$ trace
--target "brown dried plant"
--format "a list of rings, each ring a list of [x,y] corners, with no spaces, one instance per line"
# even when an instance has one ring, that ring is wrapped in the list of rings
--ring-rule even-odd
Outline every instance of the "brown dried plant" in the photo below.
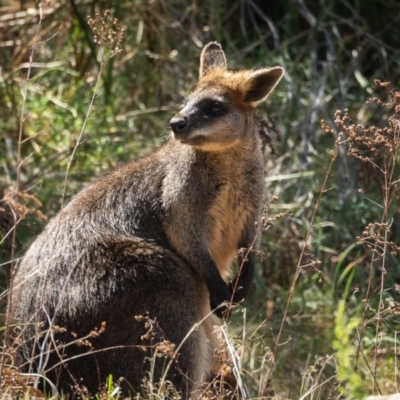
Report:
[[[339,153],[340,137],[338,137],[330,157],[330,161],[316,201],[313,210],[307,231],[302,245],[297,263],[295,273],[290,288],[288,297],[281,321],[278,333],[275,338],[275,344],[272,351],[273,359],[276,361],[279,349],[284,343],[281,343],[281,339],[287,316],[289,312],[289,308],[295,292],[299,278],[302,273],[308,274],[316,272],[319,276],[319,280],[323,281],[323,274],[318,268],[320,261],[308,253],[308,245],[315,225],[314,225],[319,207],[326,191],[328,181],[335,161]],[[263,392],[267,392],[271,379],[273,368],[270,368],[266,375],[264,388]],[[332,129],[322,121],[322,126],[326,131],[334,133]]]
[[[389,83],[375,80],[375,84],[379,87],[385,89],[390,98],[386,103],[377,97],[367,100],[366,104],[376,104],[381,107],[390,109],[391,113],[385,126],[379,127],[374,125],[366,127],[360,124],[352,123],[347,110],[342,113],[337,110],[334,123],[340,128],[339,139],[341,145],[347,145],[348,155],[361,161],[373,169],[382,191],[382,210],[381,221],[369,223],[357,240],[361,240],[372,253],[371,260],[375,261],[379,258],[383,258],[388,252],[395,256],[400,249],[399,245],[387,239],[390,232],[390,218],[388,218],[389,209],[396,195],[397,187],[396,175],[400,142],[400,91],[396,91]],[[324,125],[324,129],[330,130]]]
[[[15,191],[7,191],[5,194],[0,192],[0,256],[5,255],[9,256],[12,250],[12,248],[17,249],[20,247],[17,238],[13,241],[13,231],[19,223],[29,215],[33,215],[42,220],[46,220],[46,216],[40,211],[42,204],[35,196],[26,192],[13,190]],[[10,278],[10,268],[12,261],[8,262],[10,263],[3,264],[7,275],[7,282]]]
[[[366,286],[362,322],[356,336],[358,345],[357,360],[361,353],[365,361],[364,351],[361,347],[363,332],[366,326],[371,323],[375,323],[375,344],[373,365],[368,365],[374,384],[374,392],[379,389],[377,381],[377,362],[380,331],[382,327],[384,317],[399,311],[400,305],[393,301],[385,303],[383,296],[387,257],[396,255],[400,249],[399,243],[389,240],[391,222],[390,209],[394,199],[399,195],[397,185],[399,181],[396,174],[398,167],[398,153],[400,145],[400,92],[395,90],[389,83],[376,80],[375,84],[387,92],[389,100],[385,102],[376,97],[367,100],[366,105],[372,104],[390,109],[391,113],[385,126],[365,126],[351,122],[348,110],[336,111],[334,121],[337,128],[332,128],[325,121],[321,121],[321,127],[335,138],[335,144],[331,154],[331,159],[315,205],[299,257],[290,290],[279,331],[275,339],[275,346],[272,351],[275,360],[279,347],[285,319],[301,273],[317,273],[322,280],[324,276],[318,268],[320,261],[308,253],[307,244],[312,233],[317,212],[326,191],[327,183],[340,148],[346,146],[348,155],[363,163],[366,175],[373,169],[376,182],[381,186],[382,200],[380,221],[369,223],[360,236],[355,239],[364,245],[369,255],[368,276],[368,282]],[[372,295],[378,291],[379,296],[379,308],[375,316],[367,320],[367,311],[373,309],[370,302]],[[376,275],[376,271],[380,272],[380,283],[373,287],[373,280]],[[272,368],[267,372],[266,381],[270,380]],[[264,220],[264,224],[268,225],[268,220]]]
[[[18,224],[29,214],[33,214],[42,219],[46,218],[38,209],[41,205],[38,198],[20,189],[20,181],[21,167],[24,161],[21,150],[23,142],[22,135],[26,121],[29,115],[26,109],[27,96],[31,78],[31,73],[36,46],[39,41],[42,24],[45,13],[44,8],[49,6],[48,2],[39,4],[40,13],[36,31],[31,43],[29,59],[29,65],[22,95],[17,156],[17,174],[14,191],[0,198],[0,231],[2,235],[1,242],[8,240],[11,254],[11,261],[6,265],[7,281],[11,283],[7,293],[9,305],[12,301],[12,276],[16,262],[15,255],[18,241],[16,231]],[[98,91],[103,70],[108,60],[122,51],[121,47],[124,37],[124,30],[120,27],[118,19],[112,17],[110,11],[106,10],[102,15],[98,12],[93,17],[88,17],[88,23],[94,35],[95,42],[101,47],[100,58],[100,66],[93,91],[78,138],[69,160],[64,180],[62,199],[62,207],[64,203],[68,174],[76,152],[82,140],[86,125],[92,111],[95,99],[98,95]],[[5,351],[1,351],[0,377],[5,377],[4,370],[8,364],[9,358]],[[8,312],[5,321],[6,330],[5,339],[7,336],[7,331],[10,325]],[[91,344],[84,337],[76,342],[84,345]],[[95,335],[94,331],[89,335]]]
[[[385,90],[388,96],[388,101],[382,101],[379,97],[374,97],[366,101],[367,105],[377,105],[381,115],[385,115],[385,108],[388,115],[385,126],[365,126],[361,124],[352,123],[348,110],[337,111],[335,115],[335,123],[339,130],[337,143],[347,147],[347,154],[363,163],[365,177],[369,180],[374,179],[381,191],[381,199],[373,202],[380,205],[381,212],[379,221],[369,222],[361,234],[355,239],[363,244],[366,252],[368,261],[367,265],[368,277],[365,294],[361,323],[356,335],[357,347],[356,364],[360,355],[367,364],[373,380],[373,391],[381,392],[377,380],[377,370],[379,351],[379,339],[381,332],[384,318],[397,313],[398,305],[393,301],[385,302],[383,296],[385,288],[385,277],[387,270],[388,257],[395,257],[400,249],[400,245],[389,239],[392,233],[390,229],[393,219],[393,207],[399,195],[398,184],[399,180],[398,159],[400,144],[400,92],[393,88],[389,82],[375,80],[376,86]],[[370,324],[375,324],[375,342],[373,354],[373,365],[369,365],[365,356],[366,352],[362,348],[362,340],[366,327]],[[371,301],[374,293],[379,294],[378,307],[372,305]],[[333,129],[322,121],[322,127],[326,132],[334,133]],[[367,318],[368,311],[373,311],[374,316]]]
[[[18,240],[17,239],[17,226],[21,220],[27,213],[28,208],[24,205],[20,206],[18,198],[25,200],[30,195],[23,194],[20,187],[21,181],[21,167],[25,160],[22,156],[23,133],[26,122],[30,115],[26,111],[26,106],[28,90],[31,77],[33,60],[36,48],[40,38],[40,33],[42,28],[42,24],[46,9],[49,5],[48,2],[38,3],[39,13],[39,18],[29,51],[29,64],[25,81],[23,85],[21,104],[21,109],[19,117],[19,123],[16,164],[17,166],[13,193],[6,200],[2,199],[8,210],[13,219],[9,232],[5,235],[11,234],[11,240],[10,261],[6,268],[7,279],[9,287],[7,294],[9,305],[12,301],[12,279],[14,268],[16,264],[16,259],[15,259]],[[5,347],[10,322],[8,313],[6,313],[5,324],[5,330],[3,348]],[[6,351],[1,352],[0,371],[0,377],[2,377],[6,359]],[[8,219],[6,212],[6,219]]]
[[[93,33],[94,37],[94,41],[97,45],[104,46],[110,50],[110,57],[111,57],[122,52],[122,43],[124,39],[124,30],[120,26],[118,18],[113,18],[109,10],[105,10],[102,16],[97,10],[94,17],[90,16],[87,16],[87,21],[89,26]]]

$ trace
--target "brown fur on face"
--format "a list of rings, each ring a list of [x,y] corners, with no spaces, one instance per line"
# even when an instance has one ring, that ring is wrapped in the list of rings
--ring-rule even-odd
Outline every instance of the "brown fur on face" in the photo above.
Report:
[[[259,122],[255,115],[255,105],[267,96],[282,76],[283,70],[279,68],[234,72],[227,71],[225,56],[220,45],[214,42],[205,46],[201,57],[199,82],[183,108],[171,121],[172,135],[169,141],[154,153],[116,168],[84,188],[49,224],[28,250],[14,277],[13,298],[9,311],[15,322],[14,343],[19,353],[19,362],[28,371],[43,373],[66,392],[72,392],[77,384],[85,386],[94,394],[110,373],[115,377],[124,377],[129,384],[122,382],[122,393],[141,392],[141,384],[154,362],[154,383],[160,379],[168,360],[154,355],[160,348],[171,357],[173,344],[177,347],[184,341],[165,378],[186,398],[191,397],[200,381],[207,378],[212,368],[215,339],[212,332],[216,319],[224,315],[224,302],[244,300],[251,283],[254,269],[254,253],[250,251],[245,259],[238,257],[241,270],[232,282],[226,283],[231,273],[231,262],[239,249],[257,247],[264,192],[264,166]],[[73,341],[89,334],[84,345]],[[90,334],[97,327],[105,327],[100,334]],[[197,330],[195,325],[204,319]],[[215,315],[205,318],[213,310]]]
[[[256,70],[245,70],[236,72],[228,71],[223,68],[217,67],[210,70],[208,73],[201,77],[195,88],[195,91],[205,88],[219,87],[233,94],[238,105],[242,107],[243,111],[247,110],[249,106],[254,107],[261,101],[265,99],[278,83],[283,75],[283,69],[280,67],[267,68]]]
[[[185,144],[195,146],[204,151],[222,151],[238,145],[242,145],[246,135],[254,131],[254,110],[257,104],[266,98],[280,80],[283,74],[283,69],[279,67],[233,72],[227,70],[225,57],[219,44],[214,42],[207,45],[202,51],[200,71],[200,79],[193,92],[187,99],[183,108],[171,121],[174,138]]]

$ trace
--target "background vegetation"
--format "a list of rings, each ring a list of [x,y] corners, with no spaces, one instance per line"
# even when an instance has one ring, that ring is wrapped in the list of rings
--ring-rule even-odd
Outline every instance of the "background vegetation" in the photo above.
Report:
[[[265,396],[268,384],[282,397],[294,399],[363,398],[368,394],[398,392],[399,277],[400,212],[399,199],[399,92],[374,83],[375,78],[398,85],[400,74],[400,5],[398,0],[347,1],[343,0],[203,0],[115,0],[81,0],[32,2],[11,0],[0,2],[0,250],[2,310],[6,304],[7,274],[48,220],[87,182],[116,165],[156,149],[167,137],[170,118],[197,78],[199,54],[205,42],[219,40],[226,52],[231,69],[281,65],[287,70],[283,81],[259,112],[269,122],[268,131],[274,141],[275,154],[266,153],[266,180],[268,184],[268,200],[260,264],[253,294],[236,313],[228,328],[242,361],[243,383],[250,397]],[[97,39],[86,18],[108,10],[105,38],[99,20],[93,20],[99,34]],[[335,111],[348,109],[352,121],[375,128],[363,129],[339,118],[334,125]],[[376,102],[365,104],[366,98],[377,95],[390,104],[384,107]],[[108,39],[111,27],[119,33]],[[117,17],[125,39],[114,21]]]

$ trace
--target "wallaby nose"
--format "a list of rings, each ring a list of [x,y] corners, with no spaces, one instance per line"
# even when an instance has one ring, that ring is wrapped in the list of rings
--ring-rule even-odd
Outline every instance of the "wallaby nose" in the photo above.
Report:
[[[170,124],[171,128],[175,135],[179,135],[184,133],[188,125],[188,118],[186,117],[176,116],[171,119]]]

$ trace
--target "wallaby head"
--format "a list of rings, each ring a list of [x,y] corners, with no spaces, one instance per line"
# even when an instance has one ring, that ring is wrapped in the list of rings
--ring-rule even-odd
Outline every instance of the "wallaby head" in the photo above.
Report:
[[[181,111],[170,121],[174,138],[185,144],[195,146],[206,151],[215,151],[227,149],[240,143],[249,134],[253,134],[252,118],[256,105],[265,99],[281,79],[284,71],[281,67],[266,68],[255,70],[247,70],[235,72],[228,70],[225,55],[220,45],[216,42],[211,42],[205,46],[201,54],[199,80],[192,94],[188,96]]]

